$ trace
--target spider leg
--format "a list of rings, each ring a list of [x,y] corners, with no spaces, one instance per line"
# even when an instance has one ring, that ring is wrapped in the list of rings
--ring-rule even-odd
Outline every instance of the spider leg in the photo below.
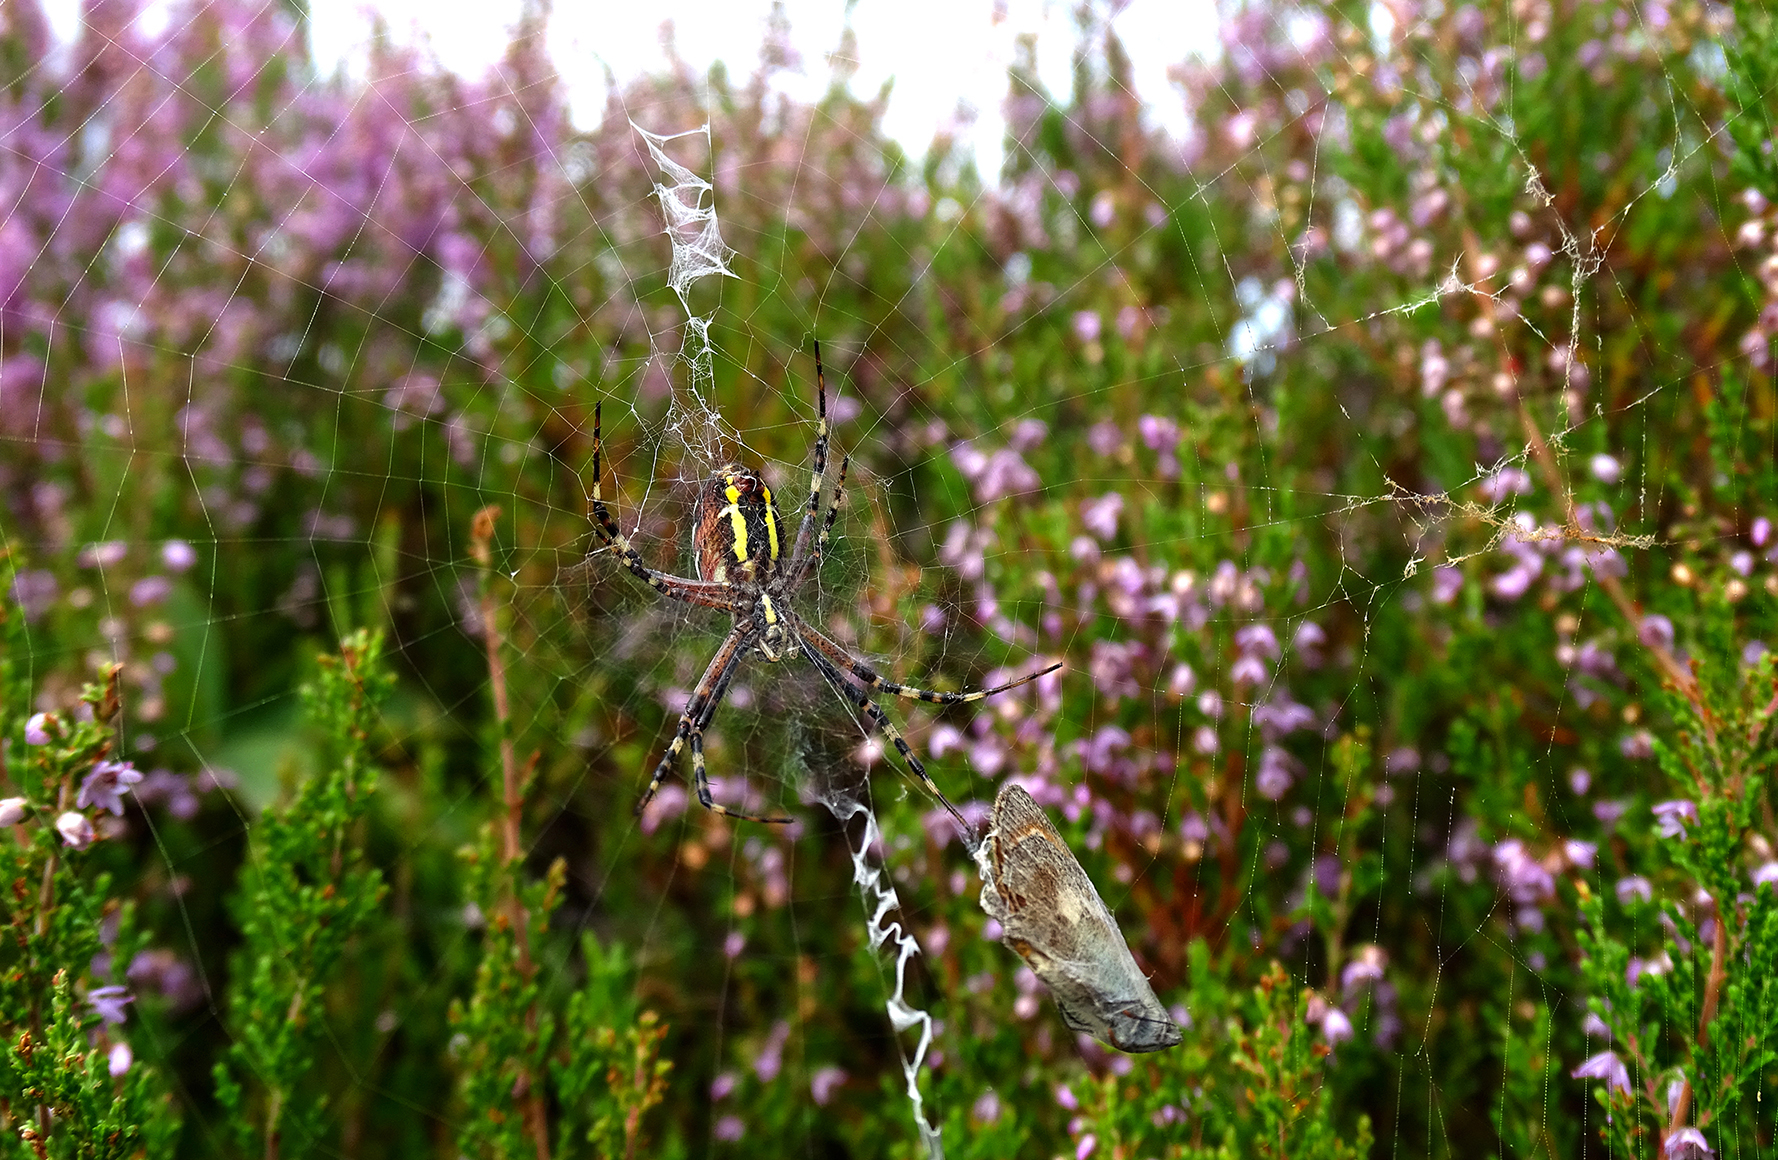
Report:
[[[730,663],[717,678],[710,695],[688,734],[694,770],[694,786],[701,805],[717,815],[743,820],[771,824],[788,824],[795,820],[787,816],[762,816],[735,811],[714,801],[710,791],[703,748],[703,731],[709,724],[718,706],[727,692],[740,661],[746,654],[749,641],[756,638],[750,637],[743,640],[737,650],[734,662]]]
[[[1018,687],[1063,667],[1059,661],[1042,669],[996,687],[959,693],[934,691],[895,683],[884,678],[869,665],[855,658],[845,649],[799,618],[796,629],[805,641],[834,664],[846,669],[850,674],[869,688],[898,697],[935,704],[957,704],[974,702]]]
[[[653,772],[648,786],[634,808],[635,814],[640,815],[655,795],[671,769],[675,759],[695,730],[700,730],[720,702],[734,670],[745,650],[749,634],[737,631],[731,633],[712,658],[682,712],[672,740]]]
[[[849,456],[844,456],[842,460],[822,528],[812,550],[791,576],[790,585],[793,589],[801,584],[809,572],[820,564],[829,540],[830,532],[836,520],[841,501],[849,467]]]
[[[813,343],[817,375],[817,399],[818,421],[816,438],[813,451],[813,466],[809,500],[796,537],[788,571],[795,575],[803,568],[810,535],[819,509],[819,496],[826,475],[829,428],[827,413],[824,373],[818,340]]]
[[[708,782],[703,744],[703,723],[698,723],[690,732],[690,746],[694,771],[694,785],[700,804],[715,814],[736,819],[771,824],[789,824],[794,820],[790,817],[757,815],[740,812],[714,802]]]
[[[648,567],[622,531],[603,500],[601,463],[602,459],[601,421],[602,403],[596,403],[592,454],[593,486],[591,505],[596,531],[616,552],[629,571],[664,595],[689,603],[727,610],[733,606],[727,584],[709,581],[694,580],[656,572]]]
[[[891,742],[913,773],[919,778],[925,789],[937,799],[961,826],[965,834],[973,834],[973,829],[957,809],[942,792],[889,717],[866,693],[846,682],[839,670],[819,652],[810,651],[809,657],[834,690],[861,710],[884,736]]]

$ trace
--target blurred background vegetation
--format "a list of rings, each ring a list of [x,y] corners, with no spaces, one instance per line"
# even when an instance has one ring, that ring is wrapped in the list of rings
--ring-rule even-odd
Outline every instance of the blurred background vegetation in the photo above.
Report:
[[[811,770],[871,764],[886,865],[921,948],[908,997],[939,1020],[920,1084],[951,1156],[1678,1155],[1769,1149],[1766,970],[1778,957],[1766,727],[1778,617],[1778,453],[1772,356],[1778,293],[1767,13],[1749,6],[1596,0],[1228,6],[1218,58],[1181,61],[1173,79],[1193,128],[1181,138],[1153,128],[1103,10],[1082,8],[1073,91],[1045,92],[1028,60],[1008,76],[1006,170],[983,175],[946,140],[912,158],[881,131],[886,97],[787,98],[780,24],[748,77],[678,71],[616,90],[598,124],[575,127],[533,11],[492,74],[465,80],[384,46],[360,79],[322,77],[305,57],[301,9],[247,0],[181,5],[151,34],[127,1],[88,4],[81,38],[55,52],[36,0],[0,12],[0,487],[6,568],[7,898],[4,1119],[20,1155],[919,1155],[884,1002],[892,970],[868,945],[845,831],[814,802]],[[804,667],[749,665],[710,737],[719,800],[797,814],[789,830],[731,823],[696,808],[678,777],[640,821],[630,811],[724,625],[653,598],[595,548],[586,518],[593,404],[601,399],[619,517],[652,561],[686,573],[687,489],[731,452],[763,466],[795,509],[813,434],[811,339],[820,339],[855,485],[807,614],[901,682],[959,689],[1063,659],[1060,678],[969,710],[890,707],[953,800],[979,804],[1017,775],[1063,828],[1188,1037],[1166,1054],[1126,1058],[1067,1034],[1034,978],[984,932],[973,870],[953,830]],[[709,181],[734,275],[694,288],[712,318],[710,379],[690,381],[652,162],[631,123],[682,138],[675,156]],[[144,776],[105,809],[120,760]],[[496,717],[490,633],[511,709]],[[106,1019],[104,987],[126,988],[122,1023]]]

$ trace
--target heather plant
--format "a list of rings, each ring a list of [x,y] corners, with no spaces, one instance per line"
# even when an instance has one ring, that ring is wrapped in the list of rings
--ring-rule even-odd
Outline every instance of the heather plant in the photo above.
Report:
[[[1655,857],[1644,874],[1621,876],[1614,885],[1615,913],[1608,913],[1606,895],[1580,887],[1582,970],[1589,992],[1589,1030],[1603,1034],[1607,1046],[1577,1067],[1575,1075],[1606,1081],[1595,1093],[1608,1117],[1605,1133],[1614,1153],[1636,1154],[1653,1141],[1668,1155],[1699,1154],[1757,1141],[1765,1123],[1737,1113],[1773,1061],[1778,999],[1771,966],[1778,955],[1778,921],[1773,904],[1771,846],[1755,821],[1773,762],[1772,724],[1778,701],[1770,652],[1737,666],[1732,659],[1733,623],[1716,608],[1700,616],[1700,654],[1687,679],[1665,697],[1675,734],[1652,742],[1667,786],[1680,796],[1653,805]]]
[[[1009,73],[1005,169],[982,173],[947,140],[919,158],[884,135],[889,93],[811,92],[779,15],[751,74],[671,68],[572,110],[533,9],[495,70],[462,78],[386,42],[338,77],[312,63],[296,8],[236,1],[186,6],[89,5],[85,32],[58,49],[35,2],[0,8],[0,545],[7,551],[4,675],[4,1122],[21,1154],[922,1155],[903,1068],[927,1028],[915,1089],[951,1156],[1705,1155],[1770,1147],[1772,643],[1778,630],[1778,426],[1769,15],[1757,6],[1588,0],[1230,6],[1217,54],[1173,69],[1181,132],[1142,103],[1112,13],[1083,11],[1071,90],[1047,90],[1031,51]],[[806,665],[747,662],[705,737],[716,800],[797,820],[771,829],[708,815],[675,779],[638,819],[630,810],[727,621],[656,598],[594,545],[587,521],[593,407],[602,403],[607,501],[645,559],[685,575],[692,487],[732,456],[762,469],[788,519],[801,510],[814,421],[809,339],[825,352],[834,449],[853,458],[833,543],[797,611],[895,680],[947,689],[992,685],[1059,659],[1064,670],[979,706],[888,706],[942,789],[979,825],[1001,779],[1025,784],[1093,878],[1186,1039],[1157,1056],[1126,1057],[1068,1033],[1035,976],[996,940],[956,825]],[[727,277],[675,278],[704,227]],[[876,825],[832,807],[840,780]]]
[[[0,819],[12,833],[4,848],[6,946],[0,983],[0,1026],[7,1046],[0,1060],[0,1115],[15,1154],[42,1157],[128,1157],[167,1149],[178,1131],[178,1119],[158,1070],[137,1060],[127,1028],[134,998],[124,969],[143,942],[133,908],[112,896],[108,836],[123,809],[122,797],[142,776],[129,763],[114,760],[120,699],[117,667],[106,667],[65,712],[22,715],[29,698],[26,634],[17,608],[0,610],[0,698],[5,706],[6,797],[0,800]]]
[[[311,725],[322,738],[319,772],[302,783],[291,801],[262,816],[255,860],[243,868],[241,887],[234,908],[242,942],[232,973],[239,981],[230,994],[229,1019],[233,1045],[216,1070],[216,1097],[240,1151],[291,1157],[312,1154],[325,1140],[327,1099],[309,1079],[324,1028],[323,1007],[353,941],[376,914],[385,890],[378,870],[365,864],[360,830],[377,782],[368,746],[379,700],[386,696],[389,677],[380,667],[381,636],[361,630],[344,638],[338,658],[322,656],[316,682],[304,689]]]

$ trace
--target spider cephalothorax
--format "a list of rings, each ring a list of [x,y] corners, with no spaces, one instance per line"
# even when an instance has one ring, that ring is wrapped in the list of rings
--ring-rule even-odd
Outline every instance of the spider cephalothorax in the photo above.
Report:
[[[962,823],[962,817],[940,791],[884,711],[871,700],[868,689],[940,705],[973,702],[1036,679],[1060,667],[1059,663],[996,688],[959,693],[937,692],[891,683],[794,613],[791,599],[822,559],[840,504],[850,458],[843,458],[823,517],[819,495],[826,481],[828,428],[824,376],[817,344],[817,424],[809,498],[794,539],[786,552],[783,523],[769,488],[759,474],[737,463],[727,464],[699,487],[695,508],[694,552],[697,580],[659,573],[646,565],[603,502],[601,479],[601,408],[595,407],[592,511],[596,535],[609,544],[629,571],[668,598],[729,612],[733,626],[691,694],[674,735],[636,808],[639,813],[652,798],[681,750],[689,742],[699,803],[716,813],[754,821],[787,822],[791,819],[740,814],[712,801],[705,766],[702,737],[743,658],[754,651],[772,663],[805,654],[835,692],[859,709],[895,747],[922,784]]]

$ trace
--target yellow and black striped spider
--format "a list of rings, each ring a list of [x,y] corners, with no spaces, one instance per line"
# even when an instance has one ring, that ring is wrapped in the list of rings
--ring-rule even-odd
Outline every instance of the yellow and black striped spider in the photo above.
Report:
[[[668,599],[729,612],[733,626],[692,691],[673,738],[635,809],[639,814],[654,796],[682,748],[690,741],[696,794],[702,805],[716,814],[759,822],[786,823],[792,819],[741,814],[711,800],[702,739],[742,660],[754,650],[771,663],[805,654],[836,693],[853,704],[886,736],[922,783],[967,829],[962,816],[943,794],[887,715],[872,700],[867,689],[941,705],[977,701],[1024,684],[1061,667],[1059,663],[995,688],[960,693],[938,692],[892,683],[799,617],[791,606],[793,596],[819,566],[839,509],[850,457],[843,458],[818,534],[814,534],[827,467],[828,426],[824,376],[818,343],[815,348],[818,424],[813,449],[811,493],[789,554],[785,557],[781,521],[771,491],[759,474],[733,462],[699,485],[693,541],[697,580],[664,574],[649,567],[624,535],[603,500],[601,484],[601,407],[595,406],[592,509],[597,535],[612,548],[628,570]]]

